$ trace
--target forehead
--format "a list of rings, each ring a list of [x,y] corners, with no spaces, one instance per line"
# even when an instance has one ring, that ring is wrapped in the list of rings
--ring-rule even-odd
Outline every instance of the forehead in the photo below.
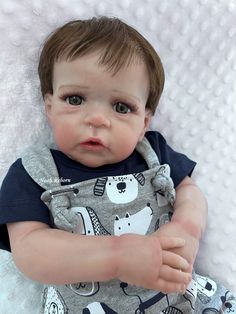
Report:
[[[87,75],[99,74],[103,73],[112,78],[119,78],[123,76],[127,76],[132,77],[133,80],[138,80],[140,76],[143,76],[143,79],[149,81],[148,75],[148,71],[146,65],[142,59],[138,56],[134,56],[129,63],[124,63],[118,70],[114,67],[112,67],[108,64],[104,63],[102,59],[103,56],[102,51],[96,51],[80,56],[78,56],[70,59],[62,58],[55,62],[53,70],[53,76],[55,80],[59,76],[74,75],[79,77],[80,74]]]

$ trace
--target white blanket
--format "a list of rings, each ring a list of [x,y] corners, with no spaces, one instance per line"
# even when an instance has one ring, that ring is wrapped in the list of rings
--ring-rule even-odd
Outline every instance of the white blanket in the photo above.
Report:
[[[0,0],[0,32],[1,38],[0,63],[0,184],[9,166],[36,137],[43,136],[47,139],[49,132],[45,120],[37,73],[37,61],[41,42],[54,28],[71,19],[86,18],[96,15],[118,16],[135,27],[151,42],[160,54],[166,73],[166,85],[157,113],[151,126],[161,131],[173,148],[186,154],[191,158],[197,161],[198,165],[193,176],[207,197],[209,205],[209,219],[207,229],[201,244],[195,267],[199,274],[207,275],[220,282],[236,293],[236,198],[236,111],[236,0],[173,0],[169,1],[157,0],[97,0],[32,0]],[[16,270],[9,254],[0,250],[0,312],[6,314],[30,314],[39,312],[39,302],[40,286],[27,279]]]

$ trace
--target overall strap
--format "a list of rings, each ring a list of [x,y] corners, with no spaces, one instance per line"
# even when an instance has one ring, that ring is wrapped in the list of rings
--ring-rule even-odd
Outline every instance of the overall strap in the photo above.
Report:
[[[41,196],[41,200],[47,205],[52,214],[54,223],[57,228],[65,230],[71,230],[75,223],[74,215],[72,211],[67,210],[70,206],[70,197],[67,195],[74,192],[74,189],[69,186],[61,186],[59,176],[56,165],[53,158],[49,148],[43,144],[41,145],[33,146],[28,149],[25,153],[22,158],[22,163],[25,169],[34,181],[43,188],[45,189]],[[53,198],[55,194],[57,197]]]
[[[151,146],[151,145],[146,137],[144,137],[142,141],[138,143],[137,147],[136,145],[136,150],[140,153],[146,162],[148,166],[149,169],[153,169],[155,170],[155,174],[152,180],[152,184],[154,187],[156,192],[157,192],[164,195],[170,204],[173,205],[175,200],[175,191],[173,182],[170,176],[170,168],[168,164],[166,164],[160,165],[160,163],[158,157],[156,153]]]
[[[36,145],[38,146],[34,145],[28,148],[23,155],[22,159],[22,163],[25,169],[34,181],[40,186],[46,190],[62,186],[60,184],[59,175],[53,158],[49,148],[43,144]]]
[[[160,163],[157,155],[146,137],[144,137],[141,142],[138,143],[136,147],[136,149],[142,156],[146,162],[148,166],[149,169],[151,169],[155,167],[160,165]]]

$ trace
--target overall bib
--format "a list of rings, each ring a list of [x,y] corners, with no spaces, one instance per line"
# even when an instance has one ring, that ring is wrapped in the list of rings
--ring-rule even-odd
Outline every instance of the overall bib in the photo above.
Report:
[[[134,233],[143,235],[155,232],[161,225],[170,221],[173,211],[173,205],[175,198],[175,191],[170,175],[170,169],[167,164],[161,165],[156,154],[145,137],[142,142],[138,144],[136,148],[148,165],[148,170],[141,173],[135,173],[117,176],[111,176],[92,179],[74,184],[61,186],[60,180],[55,163],[49,149],[45,146],[32,147],[22,159],[23,166],[35,182],[46,190],[41,197],[50,210],[55,228],[87,236],[93,235],[102,236],[114,235],[119,236],[126,233]],[[89,313],[96,314],[113,313],[122,314],[141,313],[150,314],[169,313],[174,314],[209,313],[225,313],[236,312],[235,298],[223,287],[219,286],[212,280],[194,273],[193,278],[184,295],[174,293],[168,294],[132,286],[118,280],[114,280],[107,282],[83,282],[59,286],[49,286],[45,287],[43,298],[43,314],[72,314]]]

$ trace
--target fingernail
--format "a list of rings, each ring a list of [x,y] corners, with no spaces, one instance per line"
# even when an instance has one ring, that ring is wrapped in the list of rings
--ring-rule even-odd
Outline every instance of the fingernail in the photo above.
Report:
[[[181,238],[178,238],[179,244],[183,246],[184,246],[186,242],[185,239]]]
[[[183,260],[183,263],[181,269],[184,269],[182,270],[188,269],[189,265],[189,263],[185,260]]]
[[[189,274],[187,277],[186,275],[186,282],[184,283],[189,284],[192,278]]]

